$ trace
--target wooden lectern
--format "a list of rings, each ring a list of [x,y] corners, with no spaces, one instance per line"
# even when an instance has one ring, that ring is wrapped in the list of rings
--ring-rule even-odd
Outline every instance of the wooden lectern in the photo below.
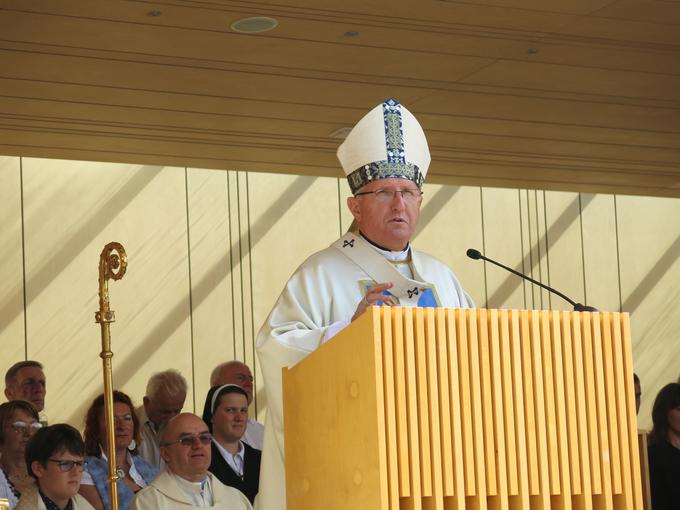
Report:
[[[512,509],[643,510],[628,315],[615,313],[372,307],[359,319],[283,375],[288,510],[457,510]]]

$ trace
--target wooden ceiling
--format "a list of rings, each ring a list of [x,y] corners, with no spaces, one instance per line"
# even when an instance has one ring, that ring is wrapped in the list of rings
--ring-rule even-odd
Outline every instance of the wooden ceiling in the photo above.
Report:
[[[638,194],[680,197],[680,1],[606,0],[277,0],[265,1],[193,0],[0,0],[0,154],[333,176],[342,175],[334,153],[340,141],[331,134],[354,124],[365,112],[388,97],[395,97],[417,115],[428,134],[433,158],[428,182]],[[269,16],[278,20],[278,27],[264,34],[239,34],[229,28],[234,21],[251,16]]]

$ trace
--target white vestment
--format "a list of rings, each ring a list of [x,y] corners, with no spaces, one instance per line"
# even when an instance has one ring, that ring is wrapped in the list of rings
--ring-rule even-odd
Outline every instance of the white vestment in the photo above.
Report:
[[[357,243],[364,243],[361,247],[365,255],[367,245],[373,257],[380,252],[360,237],[347,234],[333,245],[311,256],[292,275],[257,337],[257,348],[265,384],[268,405],[259,489],[256,505],[258,510],[285,510],[285,481],[284,456],[282,383],[281,370],[297,363],[320,345],[328,327],[340,321],[350,321],[368,286],[377,283],[363,268],[343,253],[342,248],[358,247]],[[431,290],[428,295],[429,303],[421,300],[417,305],[465,308],[473,306],[472,301],[465,293],[453,272],[439,260],[425,253],[411,250],[411,270],[413,279],[427,284]],[[393,271],[392,264],[384,258],[376,262],[386,264],[386,275]],[[403,306],[414,306],[404,295],[399,304]],[[408,280],[403,278],[396,287],[406,288]]]

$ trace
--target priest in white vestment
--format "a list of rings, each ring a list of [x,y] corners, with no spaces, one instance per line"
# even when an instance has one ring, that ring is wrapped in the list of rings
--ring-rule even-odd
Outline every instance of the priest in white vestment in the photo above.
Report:
[[[291,277],[257,337],[257,349],[263,373],[268,405],[259,493],[255,504],[258,510],[285,510],[284,435],[281,369],[296,364],[364,312],[368,306],[385,305],[467,308],[474,306],[452,271],[436,258],[412,248],[410,242],[417,225],[422,198],[421,188],[430,162],[429,150],[423,130],[413,115],[395,100],[388,100],[372,110],[358,122],[338,150],[338,157],[348,178],[352,194],[347,203],[358,227],[358,233],[349,232],[330,246],[307,259]]]

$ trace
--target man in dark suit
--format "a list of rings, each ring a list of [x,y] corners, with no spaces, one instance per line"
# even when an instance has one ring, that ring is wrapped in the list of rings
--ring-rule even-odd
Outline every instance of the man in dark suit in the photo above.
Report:
[[[228,384],[223,386],[211,388],[206,399],[203,418],[209,426],[213,435],[212,452],[212,461],[209,469],[222,483],[240,490],[253,504],[259,489],[259,477],[261,458],[261,451],[253,448],[241,440],[246,430],[248,419],[248,395],[240,386]]]

